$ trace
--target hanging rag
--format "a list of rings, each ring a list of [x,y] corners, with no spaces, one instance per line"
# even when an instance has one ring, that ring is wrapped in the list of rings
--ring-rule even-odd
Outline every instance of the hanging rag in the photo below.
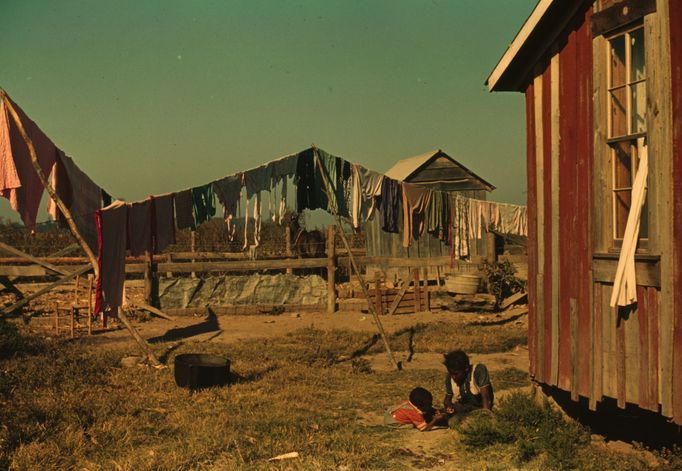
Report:
[[[175,194],[175,217],[178,229],[190,228],[191,230],[195,230],[196,226],[193,209],[193,198],[191,189],[186,189]]]
[[[368,221],[371,217],[376,207],[377,200],[380,199],[382,192],[382,187],[384,179],[384,175],[374,171],[358,166],[360,183],[362,190],[362,198],[363,198],[361,211],[363,220]]]
[[[28,148],[6,106],[3,100],[0,104],[0,196],[8,199],[12,208],[18,212],[26,227],[33,230],[44,189],[44,187],[33,166]],[[33,121],[29,119],[22,109],[7,97],[12,104],[24,128],[34,147],[39,166],[47,178],[55,162],[57,150],[54,145]]]
[[[451,259],[459,259],[466,258],[470,255],[469,234],[469,200],[458,196],[454,194],[451,206],[452,210],[451,221],[452,226],[451,245]]]
[[[271,176],[272,168],[267,165],[262,165],[258,167],[244,172],[244,182],[246,190],[246,195],[248,199],[251,199],[253,195],[262,191],[270,191]]]
[[[422,186],[412,184],[405,182],[401,182],[402,194],[403,218],[403,247],[409,247],[411,237],[418,239],[424,231],[425,225],[425,219],[432,191]]]
[[[122,305],[125,276],[125,262],[127,231],[128,207],[123,201],[115,201],[113,204],[96,212],[96,220],[98,231],[99,254],[98,258],[99,272],[99,277],[97,281],[95,313],[104,312],[117,316],[118,308]]]
[[[303,151],[298,154],[296,172],[294,180],[297,192],[296,198],[297,204],[296,208],[299,213],[306,209],[312,210],[322,208],[326,208],[327,202],[323,187],[316,185],[316,178],[318,178],[318,171],[315,163],[314,152],[311,148]]]
[[[340,189],[339,182],[341,178],[341,163],[339,158],[328,153],[321,149],[314,149],[319,158],[318,161],[321,167],[316,169],[315,178],[315,185],[323,191],[324,195],[323,200],[325,204],[321,207],[332,214],[341,214],[339,205],[343,198],[343,192],[342,185]]]
[[[227,225],[229,240],[233,241],[235,233],[235,227],[233,220],[238,214],[243,178],[243,173],[238,174],[226,177],[213,182],[213,189],[219,201],[223,206],[224,210],[224,219]]]
[[[433,234],[434,236],[443,241],[447,240],[448,233],[447,226],[449,218],[449,197],[447,193],[436,190],[431,191],[431,199],[429,204],[428,221],[428,232]]]
[[[102,202],[101,206],[104,207],[111,205],[113,201],[111,195],[103,189],[101,191],[101,198]]]
[[[168,245],[175,244],[174,198],[174,194],[169,193],[164,195],[152,196],[153,218],[152,232],[153,236],[153,249],[154,253],[159,253],[165,249]]]
[[[75,163],[71,158],[65,155],[62,151],[57,149],[57,155],[51,177],[53,188],[69,211],[78,230],[83,239],[95,254],[98,250],[95,214],[102,206],[102,189],[89,178]],[[62,225],[65,221],[55,202],[49,197],[48,202],[48,213]]]
[[[388,177],[384,177],[381,190],[381,195],[379,203],[379,208],[381,212],[381,228],[386,232],[395,233],[399,233],[400,229],[398,223],[402,209],[400,182]]]
[[[215,200],[213,190],[213,186],[211,183],[197,187],[191,189],[193,204],[193,210],[195,222],[197,226],[210,220],[214,216],[216,211]]]
[[[271,211],[273,217],[273,221],[281,225],[286,211],[288,194],[288,179],[295,176],[298,162],[298,154],[293,154],[273,161],[268,164],[271,169],[271,187],[275,194],[272,198],[273,202],[273,207]],[[276,199],[276,192],[279,186],[280,196]]]
[[[610,303],[610,307],[621,306],[627,306],[637,301],[636,286],[635,253],[638,242],[642,208],[646,199],[648,167],[648,152],[643,138],[638,138],[638,145],[639,163],[632,189],[631,203],[615,276]]]
[[[351,195],[350,212],[352,227],[357,230],[360,227],[362,215],[361,217],[363,199],[362,194],[362,189],[360,179],[360,174],[359,165],[353,163],[351,169],[352,174],[351,181]]]
[[[143,201],[128,204],[128,221],[127,225],[128,233],[128,246],[132,256],[139,256],[152,249],[152,203],[151,198]]]

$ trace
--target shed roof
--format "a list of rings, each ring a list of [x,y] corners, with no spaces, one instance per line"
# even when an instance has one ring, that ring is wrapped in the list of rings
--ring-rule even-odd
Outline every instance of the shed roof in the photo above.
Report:
[[[577,12],[593,2],[585,0],[539,0],[537,4],[485,82],[490,91],[523,91],[531,71],[552,45],[557,37],[575,16]]]
[[[385,172],[385,176],[389,177],[396,180],[411,182],[424,170],[428,168],[430,164],[439,158],[444,158],[450,161],[452,165],[450,167],[458,170],[458,183],[464,183],[463,188],[468,189],[484,189],[488,191],[494,190],[495,186],[491,184],[439,149],[398,161],[395,165]],[[451,181],[447,179],[435,180],[420,178],[415,183],[425,184],[434,183],[445,183]]]

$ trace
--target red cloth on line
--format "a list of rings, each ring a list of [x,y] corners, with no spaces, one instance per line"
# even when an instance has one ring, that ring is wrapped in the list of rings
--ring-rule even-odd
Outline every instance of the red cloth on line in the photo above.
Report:
[[[33,168],[28,148],[3,101],[0,105],[0,196],[7,198],[12,208],[19,213],[24,224],[31,229],[35,228],[36,217],[44,190],[44,186]],[[33,144],[40,167],[47,178],[55,162],[57,149],[54,145],[33,121],[29,119],[20,107],[10,100],[20,119],[26,132]]]
[[[128,246],[133,256],[138,256],[152,250],[152,203],[151,198],[141,202],[135,202],[128,205]]]
[[[95,313],[107,312],[116,316],[118,309],[122,304],[123,291],[125,276],[125,263],[127,232],[128,206],[125,202],[116,201],[109,206],[96,212],[96,217],[98,232],[99,258],[98,256],[99,272],[97,283]]]

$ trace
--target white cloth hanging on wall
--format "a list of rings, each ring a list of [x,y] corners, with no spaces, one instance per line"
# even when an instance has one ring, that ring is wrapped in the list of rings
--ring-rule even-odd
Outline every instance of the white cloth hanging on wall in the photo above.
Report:
[[[638,241],[641,216],[641,211],[646,199],[648,167],[648,152],[643,138],[638,138],[638,145],[639,163],[632,190],[631,203],[614,281],[614,285],[610,302],[611,307],[629,305],[637,301],[636,286],[636,274],[634,257]]]

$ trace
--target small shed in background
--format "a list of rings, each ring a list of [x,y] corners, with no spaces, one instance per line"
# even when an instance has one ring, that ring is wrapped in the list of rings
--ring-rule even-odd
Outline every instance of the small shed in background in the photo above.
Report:
[[[398,161],[385,175],[396,180],[422,185],[437,190],[455,193],[465,197],[486,200],[488,192],[495,190],[494,186],[439,149]],[[378,215],[376,211],[374,215],[365,225],[367,256],[378,256],[408,258],[424,258],[445,256],[449,255],[449,246],[425,232],[419,240],[413,240],[409,248],[404,248],[402,244],[402,232],[398,234],[387,233],[381,230]],[[486,239],[471,241],[471,258],[486,257]]]

